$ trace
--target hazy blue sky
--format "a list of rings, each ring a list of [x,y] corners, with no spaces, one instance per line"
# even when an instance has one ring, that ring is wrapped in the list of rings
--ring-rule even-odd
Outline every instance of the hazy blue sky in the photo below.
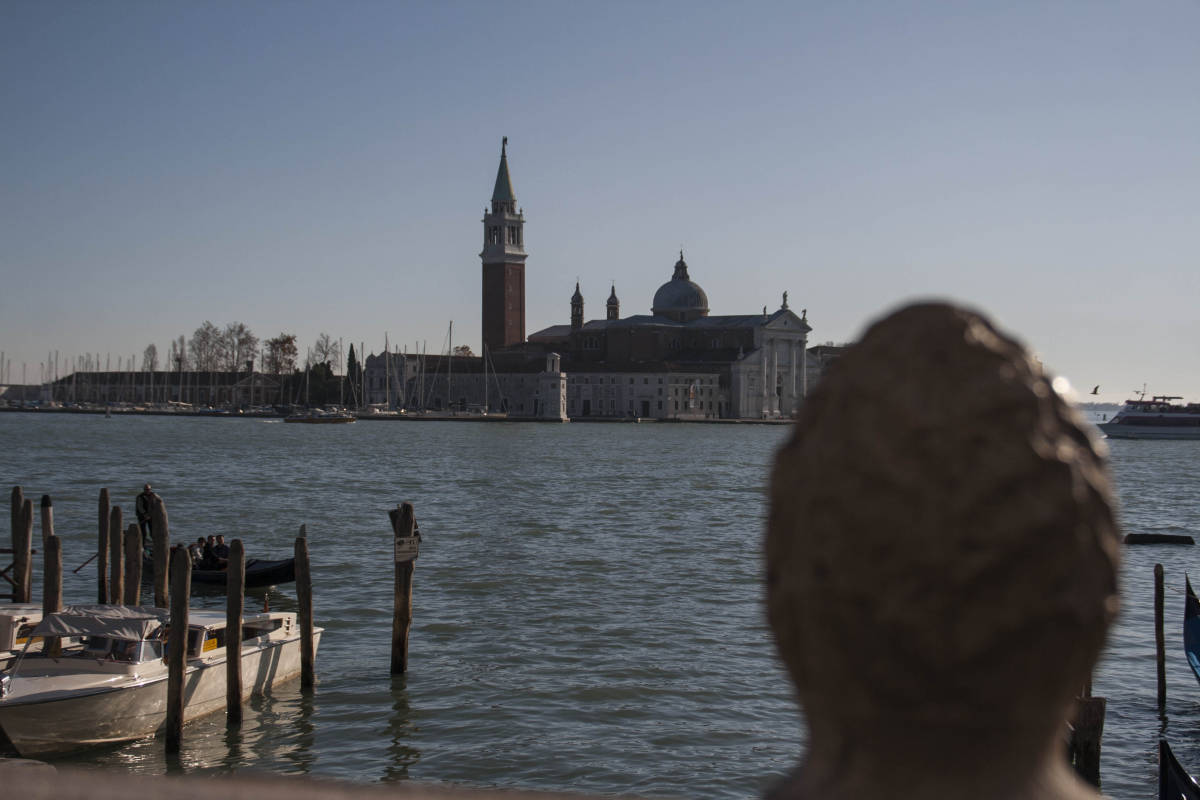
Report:
[[[793,309],[807,308],[815,342],[853,339],[870,318],[908,298],[933,295],[956,298],[988,311],[1076,385],[1118,402],[1138,386],[1200,400],[1200,288],[1196,202],[1200,185],[1200,3],[874,3],[728,3],[26,2],[7,1],[0,9],[0,346],[19,381],[23,362],[32,381],[48,351],[128,356],[212,322],[244,321],[262,338],[293,331],[303,351],[321,331],[379,352],[384,341],[441,350],[452,319],[456,342],[479,348],[481,222],[506,134],[515,191],[527,218],[527,332],[567,321],[576,278],[581,282],[588,318],[600,317],[613,280],[625,314],[648,313],[654,290],[669,277],[680,246],[715,315],[776,309],[786,289]]]

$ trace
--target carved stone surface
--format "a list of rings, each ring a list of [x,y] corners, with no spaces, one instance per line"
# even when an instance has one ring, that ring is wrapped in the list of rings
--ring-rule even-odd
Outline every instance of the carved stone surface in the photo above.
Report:
[[[1103,446],[1020,346],[974,312],[934,303],[905,307],[877,322],[842,356],[808,399],[774,467],[766,548],[768,617],[810,727],[807,758],[774,797],[1039,798],[1096,796],[1070,773],[1062,754],[1063,730],[1072,699],[1087,679],[1117,608],[1118,533]]]

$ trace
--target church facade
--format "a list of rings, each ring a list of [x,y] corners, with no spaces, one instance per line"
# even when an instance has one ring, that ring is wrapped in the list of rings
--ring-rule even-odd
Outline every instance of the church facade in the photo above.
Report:
[[[735,315],[711,315],[707,293],[693,280],[681,251],[669,279],[658,288],[650,302],[649,312],[622,317],[615,286],[609,290],[603,319],[586,320],[584,298],[577,283],[570,299],[570,323],[544,328],[526,336],[524,212],[518,207],[509,169],[505,137],[490,205],[484,212],[481,258],[481,356],[369,356],[366,361],[369,401],[412,410],[499,412],[536,418],[697,420],[788,418],[801,406],[809,385],[819,376],[825,359],[808,359],[808,314],[791,311],[785,291],[777,310]]]

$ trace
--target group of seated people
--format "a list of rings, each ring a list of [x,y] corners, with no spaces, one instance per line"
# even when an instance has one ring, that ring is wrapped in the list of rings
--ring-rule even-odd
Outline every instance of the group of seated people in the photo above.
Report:
[[[215,570],[227,568],[230,549],[226,543],[223,535],[209,535],[207,539],[199,536],[196,542],[187,546],[194,568]]]

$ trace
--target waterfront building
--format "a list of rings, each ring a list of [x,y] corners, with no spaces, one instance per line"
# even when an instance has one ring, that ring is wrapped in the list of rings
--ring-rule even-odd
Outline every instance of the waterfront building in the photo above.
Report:
[[[427,411],[507,410],[511,414],[539,416],[561,404],[569,418],[740,419],[788,418],[800,407],[810,383],[818,377],[824,362],[807,363],[808,326],[806,310],[797,315],[789,306],[785,291],[778,310],[736,315],[711,315],[707,293],[691,277],[682,251],[669,280],[655,291],[648,313],[622,317],[615,285],[610,286],[603,319],[586,321],[584,296],[577,281],[569,302],[569,324],[550,326],[525,337],[525,269],[524,212],[518,206],[510,172],[505,137],[490,205],[483,217],[481,322],[482,357],[390,355],[370,356],[366,359],[367,398],[376,405]],[[562,373],[549,370],[551,357]],[[552,386],[560,394],[549,397]]]
[[[302,377],[265,374],[248,370],[243,371],[145,370],[118,371],[106,370],[77,370],[55,381],[42,384],[32,393],[27,386],[20,396],[22,401],[46,404],[75,403],[149,405],[182,405],[200,407],[242,407],[256,405],[287,405],[303,401]]]
[[[605,305],[606,319],[584,322],[584,300],[577,283],[571,299],[571,324],[548,327],[529,335],[529,346],[561,351],[568,376],[568,412],[571,417],[640,417],[693,419],[759,419],[791,416],[799,407],[815,372],[806,365],[808,325],[806,311],[798,315],[789,308],[786,291],[777,311],[745,315],[710,315],[707,293],[691,278],[682,251],[671,276],[654,294],[649,315],[620,316],[620,303],[613,285]]]
[[[566,394],[567,377],[562,371],[560,356],[556,353],[532,354],[518,351],[511,353],[500,352],[486,359],[474,356],[421,355],[404,353],[372,354],[365,357],[363,375],[367,404],[383,410],[411,413],[454,414],[502,413],[514,418],[562,421],[567,419]]]

